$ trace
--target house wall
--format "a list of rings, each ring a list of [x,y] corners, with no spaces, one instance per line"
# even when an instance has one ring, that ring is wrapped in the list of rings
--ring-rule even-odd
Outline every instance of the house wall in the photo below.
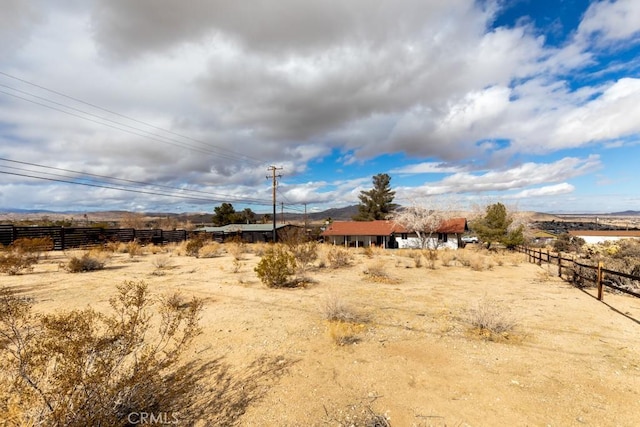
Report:
[[[368,247],[372,245],[376,245],[379,236],[325,236],[326,243],[348,247]],[[421,248],[421,244],[416,235],[408,234],[405,239],[402,234],[396,234],[395,239],[398,248],[405,249]],[[459,238],[457,234],[449,234],[446,242],[438,242],[437,235],[430,243],[430,247],[436,247],[439,249],[458,249],[459,245]],[[388,248],[390,236],[383,236],[383,243],[382,247]]]
[[[447,234],[447,242],[442,242],[438,240],[437,236],[428,239],[427,244],[427,248],[448,249],[458,249],[459,245],[458,238],[458,234]],[[403,239],[402,236],[396,236],[396,240],[398,243],[398,248],[405,249],[412,249],[421,248],[421,241],[417,236],[413,235],[408,235],[407,238]]]

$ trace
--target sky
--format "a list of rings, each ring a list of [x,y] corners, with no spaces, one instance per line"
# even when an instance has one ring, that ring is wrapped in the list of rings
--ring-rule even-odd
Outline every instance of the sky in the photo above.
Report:
[[[126,210],[136,212],[211,212],[224,201],[257,212],[271,211],[273,174],[277,176],[276,204],[287,212],[317,211],[357,204],[360,191],[371,189],[374,174],[389,173],[396,204],[431,206],[452,199],[461,209],[501,202],[518,209],[545,212],[615,212],[640,208],[640,0],[255,0],[247,3],[216,0],[0,0],[0,209],[43,209],[55,211]]]

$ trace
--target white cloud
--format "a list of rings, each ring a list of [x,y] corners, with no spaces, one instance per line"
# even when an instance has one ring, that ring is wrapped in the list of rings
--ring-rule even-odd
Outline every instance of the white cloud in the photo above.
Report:
[[[607,0],[601,1],[593,2],[588,9],[578,29],[577,38],[588,38],[594,34],[600,40],[607,42],[614,42],[630,38],[639,34],[640,30],[640,3],[635,0],[619,0],[615,1]]]
[[[521,199],[536,197],[552,196],[568,194],[572,193],[576,189],[573,185],[566,183],[560,183],[560,184],[525,190],[522,191],[513,195],[512,198]]]

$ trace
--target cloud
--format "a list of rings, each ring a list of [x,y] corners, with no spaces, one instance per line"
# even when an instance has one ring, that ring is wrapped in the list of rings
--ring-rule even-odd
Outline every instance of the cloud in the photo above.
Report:
[[[398,191],[402,198],[411,200],[423,196],[428,196],[455,193],[472,193],[479,194],[499,191],[501,192],[524,189],[531,186],[538,186],[556,182],[562,182],[597,170],[602,166],[598,155],[592,155],[583,159],[570,157],[564,158],[552,163],[537,163],[529,162],[509,169],[475,174],[468,172],[460,172],[446,177],[439,181],[427,183],[420,187],[414,188],[404,188]]]
[[[572,193],[576,189],[573,185],[566,183],[562,183],[557,185],[545,186],[541,187],[532,189],[524,190],[511,196],[512,198],[521,199],[525,199],[535,197],[553,196],[560,195],[568,194]]]
[[[394,174],[424,174],[439,173],[454,173],[461,172],[463,168],[459,166],[454,166],[439,162],[424,162],[422,163],[409,165],[393,169],[388,172]]]
[[[599,42],[606,42],[608,43],[617,42],[637,36],[640,32],[640,3],[634,0],[620,0],[614,1],[606,0],[592,3],[586,12],[579,26],[577,37],[579,39],[587,39],[595,36]]]

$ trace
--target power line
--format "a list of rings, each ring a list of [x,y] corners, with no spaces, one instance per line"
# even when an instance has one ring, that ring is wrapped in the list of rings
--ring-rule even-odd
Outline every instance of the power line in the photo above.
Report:
[[[149,127],[176,136],[186,139],[204,146],[211,152],[225,158],[248,161],[257,165],[264,164],[262,160],[220,147],[213,147],[208,143],[143,121],[117,112],[60,92],[7,73],[0,70],[0,75],[19,81],[26,84],[91,107],[96,109]],[[0,85],[16,91],[31,96],[77,111],[115,123],[155,135],[148,131],[143,130],[106,118],[66,105],[4,85]],[[59,109],[14,95],[6,92],[1,92],[12,96],[49,108],[69,114],[71,114]],[[197,148],[184,143],[184,148],[195,149]],[[180,142],[170,138],[160,136],[160,137]],[[221,153],[226,152],[227,154]],[[79,117],[85,119],[87,118]],[[104,123],[99,123],[105,125]]]
[[[265,199],[261,199],[235,196],[226,194],[197,190],[187,189],[159,184],[131,180],[109,176],[95,174],[73,170],[42,165],[34,163],[15,160],[0,157],[0,161],[10,162],[47,169],[54,170],[100,178],[145,186],[169,189],[184,192],[196,193],[206,195],[210,195],[218,197],[223,197],[227,200],[232,199],[238,199],[231,201],[246,202],[251,202],[257,204],[269,204],[269,201]],[[2,167],[21,170],[29,172],[44,173],[49,175],[67,178],[74,178],[63,175],[59,175],[48,172],[43,172],[24,169],[12,168],[12,167],[0,165]],[[85,178],[79,177],[79,179],[87,179]]]
[[[0,171],[1,174],[25,177],[55,182],[71,184],[99,188],[109,189],[141,194],[156,195],[166,197],[210,202],[214,201],[219,202],[224,202],[226,199],[214,199],[191,196],[172,194],[161,193],[152,191],[141,190],[123,187],[117,187],[106,185],[81,182],[38,176],[4,171]],[[245,202],[246,204],[265,205],[265,203],[249,202]]]

